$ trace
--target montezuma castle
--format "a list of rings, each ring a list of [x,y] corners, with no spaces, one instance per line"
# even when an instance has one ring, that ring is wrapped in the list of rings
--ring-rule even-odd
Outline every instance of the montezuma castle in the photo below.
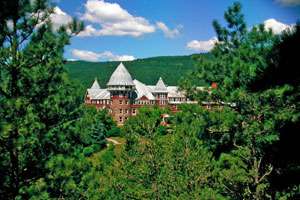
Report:
[[[166,86],[161,77],[157,82],[156,85],[147,85],[137,80],[133,80],[130,74],[123,64],[121,62],[111,76],[107,84],[107,88],[103,89],[100,86],[97,80],[95,80],[91,87],[87,90],[85,98],[85,104],[94,106],[98,109],[108,109],[111,114],[117,123],[121,125],[131,116],[135,116],[138,112],[138,108],[145,106],[152,106],[169,107],[172,111],[177,112],[177,104],[188,103],[195,103],[188,100],[184,92],[179,90],[178,86]]]

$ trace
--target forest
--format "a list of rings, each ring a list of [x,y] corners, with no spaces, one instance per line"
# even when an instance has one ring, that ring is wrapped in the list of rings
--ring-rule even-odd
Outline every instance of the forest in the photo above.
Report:
[[[83,30],[83,23],[75,19],[68,25],[55,30],[49,20],[49,16],[54,10],[47,0],[1,0],[0,5],[0,173],[0,199],[158,199],[245,200],[275,199],[284,200],[300,198],[300,163],[299,150],[300,116],[300,63],[298,58],[300,50],[300,23],[295,23],[294,27],[281,34],[275,34],[263,25],[248,27],[244,18],[242,4],[237,2],[224,11],[225,26],[216,20],[212,24],[219,41],[210,53],[209,59],[202,55],[192,55],[193,61],[184,61],[195,64],[188,73],[181,76],[178,85],[188,93],[190,98],[198,101],[231,102],[235,105],[208,110],[199,105],[182,105],[179,112],[173,114],[169,110],[156,107],[142,108],[137,116],[131,118],[121,127],[117,127],[107,111],[84,106],[81,88],[90,80],[82,83],[69,78],[70,72],[65,68],[64,47],[70,44],[70,39]],[[218,87],[207,91],[200,91],[196,89],[199,83],[209,84],[216,82]],[[164,112],[171,114],[169,126],[161,126],[161,116]],[[137,70],[133,76],[144,77]],[[107,138],[114,138],[118,143],[109,142]],[[153,83],[151,79],[145,81],[147,83]]]
[[[133,78],[143,82],[144,83],[150,85],[155,85],[160,76],[167,83],[165,84],[172,85],[177,85],[180,78],[190,72],[196,69],[195,66],[195,62],[193,58],[194,54],[190,56],[169,56],[149,58],[139,59],[132,61],[127,61],[123,62],[126,67],[129,71]],[[115,61],[111,62],[98,62],[76,61],[68,61],[66,64],[66,68],[71,79],[79,82],[85,89],[91,86],[91,85],[96,77],[101,87],[105,88],[108,81],[111,75],[120,62]],[[205,54],[202,54],[203,57],[209,57]]]

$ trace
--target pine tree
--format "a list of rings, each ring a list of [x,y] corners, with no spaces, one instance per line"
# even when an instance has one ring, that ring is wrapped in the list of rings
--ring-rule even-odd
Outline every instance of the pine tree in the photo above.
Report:
[[[283,166],[296,167],[295,156],[285,164],[275,159],[281,159],[284,152],[292,154],[284,149],[286,142],[297,136],[292,134],[293,128],[299,131],[299,80],[295,64],[298,60],[295,54],[299,48],[299,27],[295,25],[294,29],[282,35],[274,35],[271,30],[266,30],[263,25],[254,26],[251,30],[247,29],[241,11],[241,4],[235,3],[224,13],[227,26],[223,27],[215,20],[213,24],[219,40],[212,52],[210,60],[199,60],[199,67],[197,71],[193,72],[185,83],[189,91],[194,90],[193,96],[200,101],[209,101],[234,103],[234,107],[228,107],[221,110],[214,110],[207,114],[203,113],[208,123],[200,137],[209,148],[213,150],[218,159],[216,167],[216,179],[221,190],[232,199],[270,199],[275,198],[279,188],[289,190],[299,186],[299,182],[287,183],[280,183],[273,178],[282,179],[279,171],[296,175],[297,171],[285,170]],[[195,90],[195,86],[189,83],[203,79],[208,83],[217,82],[218,88],[206,94]]]
[[[67,26],[63,26],[58,29],[54,29],[52,25],[49,17],[53,12],[53,8],[47,0],[4,0],[0,2],[0,46],[0,117],[2,128],[0,138],[0,169],[1,173],[0,194],[0,199],[14,199],[20,192],[22,188],[45,173],[44,168],[45,162],[52,154],[62,150],[68,152],[72,147],[65,145],[68,141],[63,141],[61,136],[55,135],[53,130],[66,124],[66,122],[70,123],[80,116],[78,109],[81,100],[76,92],[76,88],[68,79],[65,71],[63,67],[64,62],[63,53],[65,45],[69,44],[70,37],[82,29],[83,25],[75,20]],[[62,132],[55,134],[65,134]],[[59,138],[62,140],[55,140]]]

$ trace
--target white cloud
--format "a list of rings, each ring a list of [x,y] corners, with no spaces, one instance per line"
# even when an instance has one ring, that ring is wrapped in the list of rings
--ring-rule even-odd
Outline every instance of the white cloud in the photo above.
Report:
[[[173,38],[179,35],[181,30],[183,27],[180,25],[173,29],[173,30],[168,28],[165,23],[161,22],[157,22],[156,25],[161,31],[162,29],[162,31],[167,38]]]
[[[53,25],[54,30],[56,30],[60,27],[64,25],[66,25],[72,22],[72,17],[63,11],[58,7],[56,7],[58,6],[54,7],[54,12],[50,15],[50,19]]]
[[[78,61],[78,59],[68,58],[67,61]]]
[[[79,33],[78,36],[82,37],[95,36],[99,36],[102,34],[98,31],[101,31],[96,29],[91,25],[87,25],[84,30]]]
[[[150,24],[148,20],[142,17],[137,17],[132,15],[126,10],[122,8],[119,4],[106,2],[103,0],[88,0],[85,5],[85,12],[81,19],[93,23],[98,24],[102,27],[100,29],[96,29],[93,25],[88,25],[83,32],[78,35],[81,36],[104,36],[109,35],[122,36],[127,35],[135,37],[138,37],[145,34],[155,32],[155,26]]]
[[[90,61],[94,62],[99,61],[99,57],[97,53],[91,51],[83,50],[74,49],[73,51],[72,49],[72,55],[76,58],[83,60]]]
[[[293,6],[300,5],[300,0],[277,0],[275,1],[283,5],[288,6]]]
[[[208,40],[202,41],[197,40],[193,40],[187,43],[186,47],[189,49],[196,51],[208,52],[209,51],[213,48],[218,41],[219,40],[215,37],[212,38]],[[266,29],[270,29],[272,30],[274,34],[279,34],[283,32],[285,30],[292,29],[294,25],[292,23],[291,25],[285,24],[276,20],[271,18],[272,19],[265,20],[264,23],[263,23]]]
[[[285,30],[291,29],[294,26],[286,24],[285,24],[276,20],[271,18],[271,19],[266,20],[264,21],[264,25],[266,29],[270,29],[272,30],[274,34],[279,34],[283,32]]]
[[[195,51],[202,51],[207,52],[211,50],[215,45],[218,41],[216,37],[214,37],[210,39],[205,41],[193,40],[187,43],[187,48]]]
[[[81,60],[92,61],[90,62],[105,61],[130,61],[135,60],[135,57],[130,55],[116,55],[109,51],[106,51],[99,53],[91,51],[74,49],[73,51],[72,49],[72,55],[76,58]]]

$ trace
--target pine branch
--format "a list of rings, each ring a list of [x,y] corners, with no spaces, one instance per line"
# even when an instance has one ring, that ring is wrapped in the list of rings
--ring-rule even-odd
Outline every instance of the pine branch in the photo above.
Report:
[[[0,86],[0,94],[6,97],[6,98],[10,98],[10,97]]]

